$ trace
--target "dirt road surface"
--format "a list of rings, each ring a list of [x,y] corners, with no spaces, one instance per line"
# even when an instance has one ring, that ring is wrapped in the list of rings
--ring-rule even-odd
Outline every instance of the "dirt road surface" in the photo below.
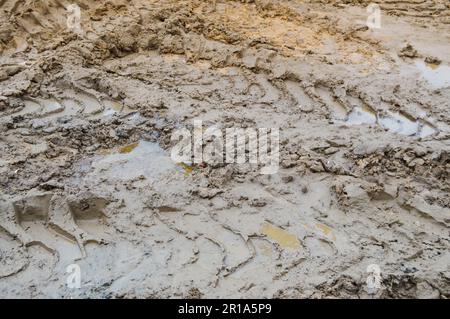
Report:
[[[367,28],[369,0],[235,1],[79,0],[0,0],[0,297],[9,298],[274,298],[448,298],[450,294],[450,181],[450,3],[446,0],[378,0],[381,11],[380,28]],[[205,163],[199,164],[178,163],[171,160],[172,134],[180,128],[191,129],[195,120],[202,120],[204,126],[280,129],[279,168],[275,174],[261,174],[260,167],[248,164]],[[382,279],[376,288],[366,284],[375,266]]]

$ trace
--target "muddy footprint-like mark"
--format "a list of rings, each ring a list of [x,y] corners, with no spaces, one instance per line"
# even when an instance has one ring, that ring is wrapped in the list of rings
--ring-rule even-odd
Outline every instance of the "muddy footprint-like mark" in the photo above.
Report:
[[[88,119],[97,119],[114,115],[114,114],[125,115],[134,112],[118,101],[112,99],[99,97],[89,92],[85,92],[69,89],[67,89],[64,93],[58,94],[49,98],[44,98],[24,97],[21,103],[22,105],[16,109],[0,114],[1,121],[14,121],[18,119],[22,119],[34,121],[45,121],[45,123],[54,122],[64,117],[82,117]]]
[[[12,276],[20,272],[25,269],[28,265],[28,261],[26,257],[26,253],[24,249],[19,242],[12,237],[0,226],[0,247],[3,247],[0,251],[0,279]]]
[[[65,242],[60,240],[63,238],[78,246],[82,258],[87,257],[85,245],[92,242],[102,244],[107,242],[102,236],[102,222],[105,218],[104,210],[108,202],[107,200],[87,192],[70,196],[48,193],[33,194],[15,201],[1,201],[0,206],[0,229],[2,233],[1,240],[10,243],[8,247],[13,245],[20,246],[22,250],[34,245],[38,245],[59,258],[64,249]],[[8,255],[0,257],[0,263],[6,263]]]

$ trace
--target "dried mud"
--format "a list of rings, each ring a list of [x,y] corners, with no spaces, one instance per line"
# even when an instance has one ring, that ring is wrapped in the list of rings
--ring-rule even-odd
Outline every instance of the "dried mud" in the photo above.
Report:
[[[450,24],[450,6],[447,0],[378,1],[383,11],[382,29],[370,30],[365,26],[367,1],[273,1],[165,1],[147,0],[73,1],[82,8],[81,35],[66,30],[66,0],[0,0],[0,296],[7,298],[151,298],[155,297],[350,298],[448,298],[450,294],[449,247],[450,202],[449,190]],[[175,164],[170,158],[171,135],[176,128],[191,126],[195,118],[224,127],[280,127],[280,170],[275,175],[261,175],[257,169],[244,165],[191,166]],[[372,296],[366,291],[367,265],[376,264],[381,267],[382,287]],[[74,262],[80,266],[82,284],[79,289],[68,289],[66,267]]]

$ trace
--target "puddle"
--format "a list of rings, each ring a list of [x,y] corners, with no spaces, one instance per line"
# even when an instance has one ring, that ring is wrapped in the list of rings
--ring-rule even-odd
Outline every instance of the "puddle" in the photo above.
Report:
[[[193,172],[194,170],[195,169],[191,166],[185,163],[181,162],[176,164],[181,167],[184,171],[185,176],[187,176]]]
[[[355,106],[348,116],[346,122],[347,125],[378,124],[384,128],[393,133],[410,136],[418,136],[422,138],[436,134],[438,131],[429,124],[424,121],[414,119],[399,113],[387,112],[386,115],[378,117],[374,111],[367,107]]]
[[[301,245],[299,239],[294,235],[280,228],[268,223],[267,223],[262,226],[261,233],[262,233],[276,242],[283,248],[296,249],[300,249]]]
[[[389,113],[384,117],[380,117],[379,121],[382,127],[388,129],[388,131],[399,134],[411,136],[412,135],[416,135],[419,131],[420,126],[418,122],[398,113]]]
[[[40,111],[41,107],[37,102],[30,100],[25,100],[24,103],[25,107],[20,111],[18,113],[14,114],[16,116],[39,113],[38,112]]]
[[[110,116],[119,113],[124,114],[128,114],[134,112],[134,110],[133,110],[127,106],[117,101],[107,99],[102,101],[105,107],[105,109],[103,113],[104,116]]]
[[[419,134],[419,136],[423,138],[428,136],[436,134],[438,131],[431,126],[427,124],[423,124],[421,127]]]
[[[142,141],[122,147],[115,153],[107,155],[99,160],[95,161],[92,165],[95,170],[99,170],[103,174],[116,179],[127,180],[143,176],[149,179],[153,180],[161,175],[177,168],[173,161],[159,145],[155,143],[145,141]]]
[[[440,65],[435,64],[427,63],[422,60],[416,60],[415,65],[419,70],[426,81],[430,83],[433,87],[437,88],[441,88],[445,87],[450,86],[450,66],[445,64],[438,64]]]
[[[51,115],[57,113],[63,112],[64,111],[64,107],[56,101],[51,99],[49,100],[38,100],[41,105],[43,105],[43,107],[41,111],[42,115],[42,116],[46,116]]]
[[[422,138],[438,133],[438,130],[431,123],[435,122],[427,116],[426,112],[417,107],[413,113],[420,115],[418,119],[417,119],[410,115],[402,112],[392,112],[388,111],[383,114],[378,113],[372,108],[359,99],[351,96],[347,96],[346,99],[351,110],[345,118],[345,124],[350,125],[361,125],[365,124],[372,125],[376,124],[381,126],[390,132],[403,135],[412,136],[418,136]],[[339,120],[339,117],[334,117],[338,120]]]
[[[349,113],[346,123],[352,125],[369,124],[373,124],[377,123],[377,118],[376,113],[366,106],[362,107],[357,106],[357,107],[352,108],[354,109]]]
[[[136,142],[122,147],[119,149],[119,153],[122,154],[126,154],[131,152],[139,146],[140,142]]]

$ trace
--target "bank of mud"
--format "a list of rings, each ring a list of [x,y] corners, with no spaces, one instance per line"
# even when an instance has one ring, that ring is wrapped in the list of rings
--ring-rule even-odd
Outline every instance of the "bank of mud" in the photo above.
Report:
[[[449,174],[450,74],[446,71],[450,63],[449,1],[377,1],[382,9],[382,29],[371,30],[366,27],[368,1],[156,1],[148,0],[74,1],[81,9],[81,35],[66,29],[68,1],[28,1],[0,0],[0,297],[128,298],[177,297],[382,298],[420,297],[439,298],[449,297],[449,229],[450,217]],[[171,161],[172,134],[179,128],[191,128],[195,119],[201,119],[206,127],[280,128],[280,169],[276,175],[262,175],[259,168],[249,165],[187,165]],[[382,286],[371,296],[366,290],[367,267],[373,263],[381,268]],[[82,287],[73,290],[67,286],[67,265],[80,265]]]

